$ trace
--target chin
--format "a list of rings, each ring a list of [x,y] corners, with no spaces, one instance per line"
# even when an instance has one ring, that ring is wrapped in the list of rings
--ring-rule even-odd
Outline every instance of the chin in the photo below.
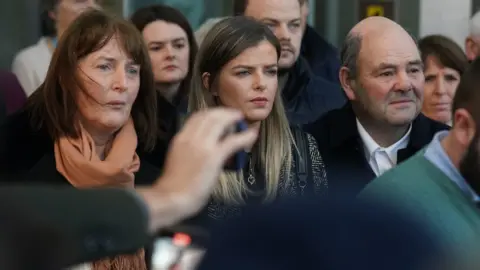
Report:
[[[181,74],[173,73],[169,74],[164,74],[161,76],[160,77],[158,81],[159,82],[163,84],[170,84],[177,83],[181,81],[186,77]]]
[[[264,121],[268,117],[270,112],[254,112],[252,113],[246,114],[246,117],[245,117],[248,122],[253,122]]]
[[[101,124],[105,127],[109,129],[118,129],[124,126],[128,120],[128,117],[125,117],[122,113],[121,117],[120,115],[106,117],[103,119],[101,119]]]
[[[284,69],[289,69],[294,65],[295,61],[295,59],[294,58],[289,56],[288,58],[280,59],[278,63],[279,63],[279,69],[286,70]]]

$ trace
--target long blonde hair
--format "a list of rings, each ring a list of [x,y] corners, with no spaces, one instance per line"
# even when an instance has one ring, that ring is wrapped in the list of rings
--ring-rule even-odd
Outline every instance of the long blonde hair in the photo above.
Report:
[[[191,91],[189,97],[189,112],[197,111],[210,107],[217,106],[211,91],[205,87],[202,80],[202,75],[207,71],[210,75],[210,85],[215,85],[215,79],[223,67],[230,61],[247,49],[255,46],[263,41],[267,41],[275,47],[279,57],[280,55],[280,44],[274,34],[264,25],[246,17],[230,17],[219,22],[209,31],[199,49],[193,72]],[[292,149],[295,144],[282,101],[281,91],[277,91],[271,113],[260,125],[259,136],[256,146],[252,150],[252,158],[251,162],[264,171],[265,181],[265,200],[269,201],[275,198],[278,192],[279,184],[281,175],[287,181],[285,185],[289,185],[290,171],[292,160]],[[215,200],[229,203],[240,204],[244,202],[244,195],[250,192],[245,182],[243,172],[225,172],[221,174],[218,186],[214,189],[213,196]]]

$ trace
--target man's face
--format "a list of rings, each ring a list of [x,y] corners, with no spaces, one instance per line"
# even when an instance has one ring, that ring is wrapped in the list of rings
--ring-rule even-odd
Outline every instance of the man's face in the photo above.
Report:
[[[298,0],[250,0],[245,11],[245,16],[253,17],[255,19],[269,26],[280,42],[282,47],[282,51],[279,61],[279,68],[284,70],[292,67],[296,61],[300,53],[301,41],[303,33],[301,26],[301,18],[300,5]]]
[[[358,73],[352,84],[354,96],[352,100],[360,114],[372,121],[394,126],[403,126],[411,123],[420,112],[423,99],[424,76],[422,62],[416,45],[407,33],[401,33],[404,31],[385,31],[385,34],[375,33],[364,37],[357,63]]]

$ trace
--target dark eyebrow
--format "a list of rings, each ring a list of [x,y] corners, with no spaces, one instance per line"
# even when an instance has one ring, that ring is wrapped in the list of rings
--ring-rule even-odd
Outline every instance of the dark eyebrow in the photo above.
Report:
[[[187,39],[184,37],[177,37],[179,38],[175,38],[170,40],[156,41],[152,41],[147,44],[148,46],[153,45],[164,45],[166,43],[171,41],[172,42],[186,41]]]
[[[244,65],[238,65],[231,68],[234,69],[250,69],[254,68],[252,66]]]
[[[424,66],[423,61],[422,61],[418,59],[418,60],[409,61],[408,65],[411,66],[418,66],[422,68],[423,70]]]
[[[109,62],[114,62],[117,60],[111,57],[105,56],[100,56],[96,59],[99,60],[103,60]]]
[[[234,69],[245,69],[250,70],[254,68],[254,67],[246,65],[238,65],[231,68]],[[275,68],[277,68],[278,64],[274,63],[276,64],[271,64],[264,66],[268,69]]]
[[[259,21],[263,22],[267,22],[278,23],[278,20],[271,18],[263,18]]]

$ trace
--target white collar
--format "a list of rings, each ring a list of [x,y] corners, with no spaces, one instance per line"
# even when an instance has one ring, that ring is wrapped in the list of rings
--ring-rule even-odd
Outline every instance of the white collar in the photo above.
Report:
[[[385,148],[378,145],[363,126],[358,119],[356,119],[357,127],[358,131],[364,146],[365,154],[368,161],[375,151],[382,150],[386,152],[393,164],[396,164],[397,160],[397,151],[407,147],[412,127],[411,124],[405,135],[399,140],[390,146]]]

